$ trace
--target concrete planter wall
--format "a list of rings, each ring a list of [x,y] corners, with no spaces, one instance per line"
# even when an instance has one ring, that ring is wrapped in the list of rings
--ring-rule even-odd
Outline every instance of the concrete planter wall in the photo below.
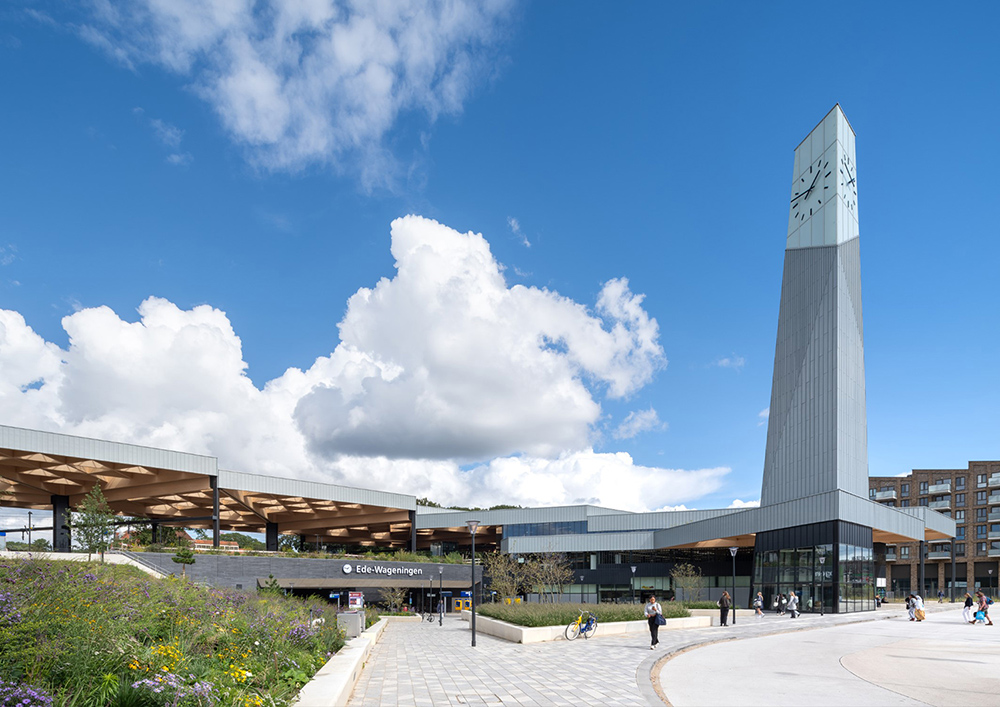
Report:
[[[415,622],[420,621],[420,617],[385,617],[366,630],[359,636],[348,641],[343,648],[332,657],[301,690],[293,707],[335,707],[346,705],[372,649],[379,639],[387,624],[392,621]]]
[[[519,626],[477,614],[477,633],[494,636],[512,642],[525,644],[558,640],[565,640],[565,626],[537,627],[527,627]],[[649,630],[647,620],[599,623],[595,636],[622,635],[648,636]],[[711,619],[706,616],[694,616],[686,618],[666,619],[666,625],[660,627],[660,631],[696,628],[706,628],[711,626]],[[472,612],[462,611],[462,620],[470,621]]]

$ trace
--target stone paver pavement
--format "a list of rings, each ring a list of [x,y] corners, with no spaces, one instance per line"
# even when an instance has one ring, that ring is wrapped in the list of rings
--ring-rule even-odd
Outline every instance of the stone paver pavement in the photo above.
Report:
[[[408,707],[466,705],[663,705],[653,690],[650,674],[656,662],[667,653],[700,644],[879,619],[903,613],[900,609],[884,609],[874,613],[818,616],[806,615],[796,619],[771,615],[756,621],[750,611],[741,611],[737,626],[661,632],[661,645],[651,652],[646,641],[637,637],[596,635],[593,639],[522,645],[479,634],[476,649],[471,648],[468,623],[449,616],[442,627],[434,624],[391,622],[374,648],[348,704],[354,707]]]

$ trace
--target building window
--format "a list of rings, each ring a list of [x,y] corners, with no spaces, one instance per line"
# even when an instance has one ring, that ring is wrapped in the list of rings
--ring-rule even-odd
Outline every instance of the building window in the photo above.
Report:
[[[987,537],[987,525],[976,525],[976,535],[977,539],[983,539]]]
[[[956,539],[961,540],[965,540],[965,533],[966,529],[963,525],[956,528]]]
[[[900,559],[909,559],[910,555],[910,546],[905,546],[900,548],[899,547],[900,553]]]
[[[978,474],[977,477],[977,487],[982,488],[987,486],[987,474]]]
[[[902,507],[909,507],[910,505],[910,500],[908,499],[902,499],[900,503],[901,508]]]
[[[955,506],[960,507],[965,506],[966,498],[966,493],[956,493],[955,496]]]
[[[988,518],[988,508],[976,508],[976,522],[985,522]]]
[[[900,488],[901,490],[900,492],[902,496],[908,496],[910,493],[910,487],[909,483],[902,483]]]
[[[977,505],[983,504],[987,503],[987,499],[988,491],[976,491],[976,501]]]
[[[874,488],[870,488],[869,493],[870,499],[874,499],[876,494],[876,490]]]
[[[920,497],[918,501],[918,505],[921,506],[928,506],[929,500],[927,497]]]
[[[921,481],[923,482],[919,482],[919,492],[920,494],[924,494],[928,493],[928,482],[926,481]]]
[[[956,477],[955,482],[956,489],[965,489],[966,485],[966,477],[962,476],[958,476],[960,477]]]
[[[965,510],[959,510],[955,512],[955,518],[956,522],[965,522]]]
[[[956,543],[955,547],[956,551],[956,556],[965,556],[965,543]]]
[[[976,551],[978,555],[987,555],[987,542],[978,542],[976,545]]]

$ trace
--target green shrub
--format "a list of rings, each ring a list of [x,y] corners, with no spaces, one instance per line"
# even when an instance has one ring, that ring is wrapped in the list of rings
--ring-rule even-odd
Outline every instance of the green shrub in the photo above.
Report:
[[[640,620],[644,620],[643,604],[618,604],[606,603],[598,604],[552,603],[492,604],[477,606],[477,612],[482,615],[525,627],[563,626],[576,619],[581,609],[589,611],[597,616],[599,623]],[[676,603],[662,603],[663,615],[667,618],[680,618],[690,616],[689,610]]]
[[[718,604],[714,601],[685,601],[680,603],[687,609],[719,609]]]

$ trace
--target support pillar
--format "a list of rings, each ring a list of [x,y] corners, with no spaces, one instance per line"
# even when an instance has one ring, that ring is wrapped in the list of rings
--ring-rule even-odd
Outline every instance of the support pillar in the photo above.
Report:
[[[925,564],[926,544],[924,540],[920,540],[918,550],[919,554],[919,567],[918,572],[919,590],[915,593],[923,597],[925,589]]]
[[[265,530],[266,540],[266,551],[276,552],[278,549],[278,524],[273,522],[267,522]]]
[[[408,512],[411,527],[410,542],[410,551],[415,553],[417,550],[417,540],[416,517],[416,510]]]
[[[71,532],[69,524],[70,520],[69,497],[62,495],[52,495],[51,500],[53,511],[53,550],[56,552],[71,552]]]
[[[217,476],[213,476],[209,478],[212,491],[213,503],[213,548],[218,549],[220,546],[220,495]]]
[[[952,538],[951,547],[951,583],[949,595],[950,595],[950,602],[955,603],[956,563],[955,538]]]
[[[153,545],[159,543],[159,523],[153,522],[151,525],[151,536]]]

